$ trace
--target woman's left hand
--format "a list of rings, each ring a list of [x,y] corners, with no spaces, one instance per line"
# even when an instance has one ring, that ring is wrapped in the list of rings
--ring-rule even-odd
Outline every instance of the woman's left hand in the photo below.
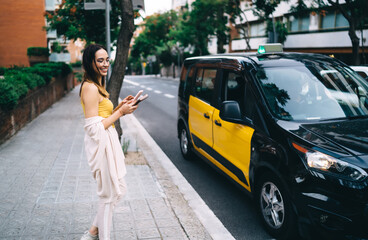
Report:
[[[120,102],[120,103],[113,111],[113,113],[119,109],[121,108],[121,106],[125,104],[129,101],[135,98],[131,95],[130,95],[126,97]]]
[[[127,101],[125,105],[124,103],[119,109],[119,113],[120,111],[121,116],[123,116],[127,114],[131,114],[133,112],[137,109],[138,105],[135,105],[135,103],[134,99],[130,99],[132,100]]]
[[[122,100],[122,104],[124,104],[133,99],[135,98],[131,95],[130,95],[128,96]]]

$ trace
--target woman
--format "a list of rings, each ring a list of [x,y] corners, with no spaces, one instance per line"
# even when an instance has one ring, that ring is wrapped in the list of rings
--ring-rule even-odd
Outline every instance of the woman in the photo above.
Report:
[[[117,133],[113,123],[126,114],[130,114],[136,110],[135,102],[132,96],[126,97],[118,107],[113,111],[113,103],[108,99],[109,95],[105,88],[107,74],[109,66],[109,58],[107,53],[103,46],[96,44],[92,44],[85,48],[83,55],[83,60],[84,76],[80,92],[81,101],[85,116],[85,146],[86,156],[94,178],[97,183],[97,193],[99,197],[99,201],[97,214],[90,229],[82,236],[81,240],[93,240],[97,239],[110,240],[110,229],[112,222],[112,215],[114,207],[118,201],[126,193],[126,185],[124,179],[126,172],[124,157]]]

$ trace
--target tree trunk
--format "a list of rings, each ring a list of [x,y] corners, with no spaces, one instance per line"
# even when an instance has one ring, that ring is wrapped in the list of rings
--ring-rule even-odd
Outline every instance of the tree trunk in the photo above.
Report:
[[[359,48],[359,44],[360,42],[358,36],[356,35],[355,28],[351,28],[350,26],[349,31],[349,36],[351,40],[352,44],[352,49],[353,59],[352,65],[360,65]]]
[[[130,0],[120,0],[122,13],[121,19],[121,26],[117,42],[117,51],[114,65],[110,79],[109,84],[108,82],[107,90],[110,94],[110,98],[114,105],[114,107],[118,105],[119,96],[120,92],[123,82],[125,74],[125,70],[127,63],[129,51],[130,43],[134,30],[134,19],[132,1]],[[120,139],[122,134],[122,129],[120,125],[120,121],[116,121],[115,126]]]
[[[354,2],[350,1],[346,1],[346,6],[343,7],[343,4],[340,4],[338,0],[334,2],[333,0],[328,0],[328,3],[331,4],[334,8],[339,10],[347,20],[349,23],[349,33],[348,33],[352,43],[352,51],[353,59],[352,64],[354,65],[358,65],[360,64],[359,51],[359,39],[357,35],[356,34],[357,23],[359,16],[356,16],[356,15],[354,7]]]
[[[355,65],[359,65],[360,63],[359,48],[360,40],[356,33],[356,31],[358,24],[358,15],[357,17],[353,9],[351,9],[352,11],[350,17],[350,19],[348,19],[349,23],[349,33],[348,33],[352,43],[352,50],[353,60],[352,64]]]
[[[220,29],[219,31],[218,29],[216,33],[217,37],[217,53],[223,53],[226,51],[224,47],[224,46],[226,43],[226,35],[224,29]],[[219,7],[218,9],[217,7],[217,20],[220,24],[221,26],[222,20],[223,22],[225,18],[224,15],[224,9],[223,7]]]

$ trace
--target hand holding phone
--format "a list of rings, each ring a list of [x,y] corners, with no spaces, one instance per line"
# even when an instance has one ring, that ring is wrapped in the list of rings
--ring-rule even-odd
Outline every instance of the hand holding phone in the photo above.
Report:
[[[134,101],[137,101],[142,93],[143,93],[143,90],[139,90],[135,97],[134,96]]]
[[[133,100],[135,98],[131,95],[128,96],[119,103],[118,106],[114,108],[113,113],[119,109],[122,105],[128,102]]]
[[[138,104],[144,100],[148,98],[148,94],[144,94],[146,95],[140,97],[133,105],[134,106]]]

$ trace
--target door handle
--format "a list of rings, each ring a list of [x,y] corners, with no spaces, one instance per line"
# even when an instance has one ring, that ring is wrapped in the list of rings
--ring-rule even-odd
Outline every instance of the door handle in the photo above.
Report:
[[[215,120],[214,123],[218,126],[222,126],[221,122],[217,120]]]
[[[209,113],[204,113],[203,116],[208,119],[210,118],[208,114]]]

